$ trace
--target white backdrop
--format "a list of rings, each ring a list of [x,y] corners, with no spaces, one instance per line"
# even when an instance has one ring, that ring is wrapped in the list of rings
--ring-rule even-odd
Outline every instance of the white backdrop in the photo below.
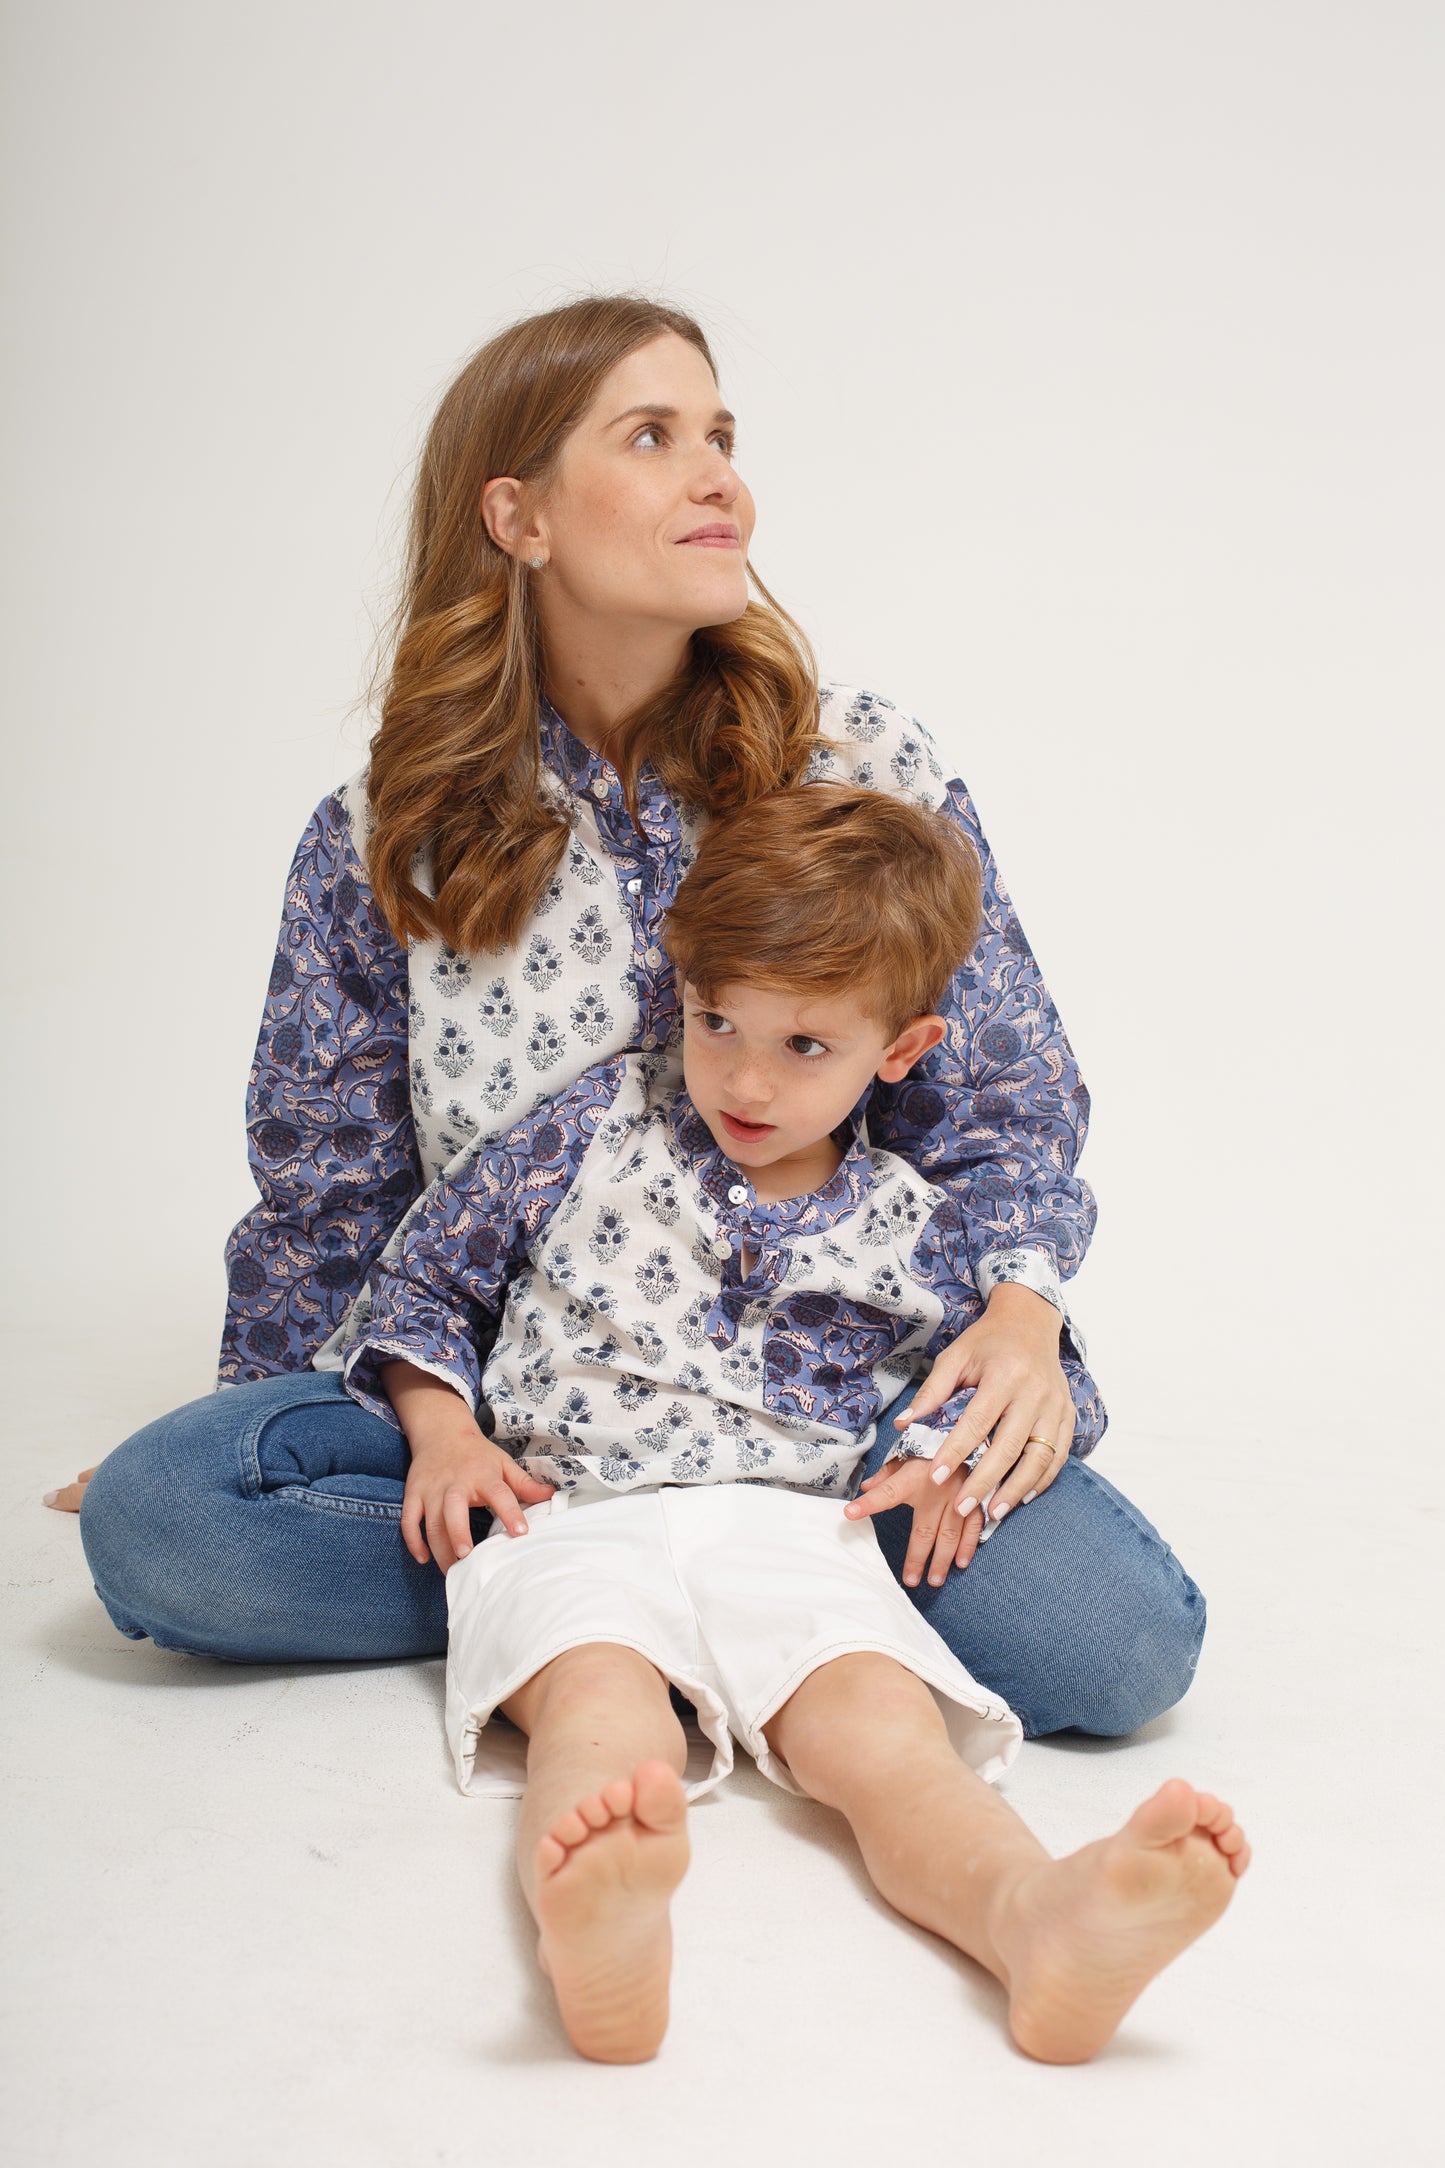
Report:
[[[4,609],[7,1425],[0,1681],[17,1736],[1,1754],[15,2158],[39,2168],[239,2168],[595,2158],[596,2168],[677,2149],[719,2168],[764,2130],[797,2159],[874,2164],[909,2139],[1078,2163],[1419,2162],[1439,2159],[1435,1947],[1419,1928],[1439,1879],[1436,1608],[1440,995],[1429,952],[1440,789],[1445,13],[1435,0],[891,0],[891,5],[563,0],[33,0],[5,9]],[[659,290],[705,321],[758,505],[757,565],[814,636],[827,670],[882,691],[927,721],[971,786],[1092,1088],[1100,1230],[1074,1294],[1113,1423],[1098,1464],[1164,1528],[1211,1599],[1203,1665],[1183,1705],[1126,1743],[1063,1738],[1023,1755],[1009,1793],[1056,1852],[1099,1834],[1175,1772],[1233,1798],[1258,1851],[1231,1918],[1168,1973],[1097,2066],[1042,2072],[1011,2051],[980,1976],[870,1902],[833,1818],[743,1775],[706,1815],[681,1906],[677,2025],[657,2065],[620,2075],[577,2064],[548,2025],[506,1856],[509,1828],[456,1795],[441,1755],[440,1665],[238,1667],[122,1641],[90,1594],[73,1519],[44,1512],[40,1493],[215,1377],[225,1232],[250,1201],[242,1102],[290,854],[313,805],[364,758],[363,669],[395,564],[410,458],[452,372],[499,325],[589,288]]]
[[[63,1335],[74,1385],[116,1395],[117,1431],[210,1385],[223,1297],[221,1242],[250,1199],[241,1105],[289,855],[314,802],[363,757],[362,665],[393,567],[409,462],[434,401],[463,357],[503,322],[584,289],[644,285],[696,310],[713,338],[759,513],[755,561],[816,639],[826,670],[882,690],[930,724],[971,786],[1096,1098],[1084,1168],[1101,1196],[1100,1232],[1076,1294],[1116,1434],[1254,1440],[1280,1419],[1372,1421],[1381,1362],[1420,1375],[1436,1274],[1438,1015],[1422,952],[1441,700],[1441,10],[1394,0],[972,5],[490,5],[51,0],[10,10],[7,140],[11,312],[5,470],[14,492],[3,602],[9,782],[10,1314],[27,1335]]]

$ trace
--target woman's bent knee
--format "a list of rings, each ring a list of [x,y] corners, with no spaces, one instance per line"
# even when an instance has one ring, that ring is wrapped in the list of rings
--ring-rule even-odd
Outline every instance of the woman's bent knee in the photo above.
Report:
[[[1172,1559],[1178,1582],[1141,1591],[1136,1606],[1111,1620],[1108,1635],[1092,1651],[1084,1647],[1050,1729],[1069,1727],[1100,1736],[1130,1736],[1177,1704],[1193,1683],[1206,1624],[1206,1604],[1202,1592]]]
[[[92,1477],[81,1511],[81,1536],[97,1592],[119,1631],[171,1649],[247,1662],[389,1658],[439,1654],[446,1646],[446,1587],[439,1571],[410,1559],[398,1534],[407,1449],[399,1431],[354,1405],[333,1373],[298,1372],[207,1395],[159,1418],[119,1445]]]
[[[96,1591],[118,1629],[132,1638],[151,1637],[162,1647],[205,1650],[205,1635],[196,1607],[207,1577],[202,1562],[214,1543],[217,1491],[224,1479],[226,1460],[215,1453],[213,1397],[170,1411],[127,1438],[99,1465],[83,1496],[80,1513],[82,1543]]]

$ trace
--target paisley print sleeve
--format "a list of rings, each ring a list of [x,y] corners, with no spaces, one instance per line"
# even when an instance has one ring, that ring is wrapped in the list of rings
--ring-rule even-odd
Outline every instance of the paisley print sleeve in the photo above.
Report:
[[[952,782],[942,808],[962,829],[978,854],[983,878],[983,920],[979,944],[954,979],[940,1011],[947,1025],[945,1038],[897,1084],[875,1083],[867,1114],[870,1140],[893,1150],[951,1193],[965,1240],[971,1276],[984,1300],[1004,1277],[1028,1285],[1064,1310],[1059,1283],[1078,1269],[1093,1231],[1097,1210],[1091,1189],[1073,1171],[1087,1131],[1089,1100],[1078,1066],[964,787]]]
[[[481,1398],[482,1352],[510,1282],[527,1262],[530,1247],[568,1197],[597,1126],[611,1109],[626,1069],[625,1055],[588,1069],[568,1091],[533,1111],[500,1137],[478,1146],[455,1175],[435,1183],[415,1209],[393,1255],[380,1261],[371,1278],[372,1313],[344,1362],[345,1389],[365,1408],[397,1424],[380,1375],[384,1362],[400,1357],[452,1384],[475,1412]]]
[[[968,1257],[968,1233],[953,1196],[948,1194],[921,1231],[910,1260],[909,1275],[935,1295],[943,1306],[943,1317],[916,1360],[920,1380],[937,1357],[983,1313],[984,1303]],[[1107,1425],[1107,1413],[1087,1367],[1083,1339],[1065,1312],[1060,1361],[1075,1408],[1075,1428],[1069,1449],[1074,1457],[1086,1457],[1098,1443]],[[962,1387],[925,1420],[900,1433],[895,1457],[932,1457],[947,1434],[971,1404],[976,1387]],[[981,1446],[970,1461],[981,1457]]]
[[[260,1200],[236,1225],[225,1246],[228,1300],[218,1372],[218,1387],[303,1368],[341,1320],[373,1261],[421,1185],[407,1074],[407,957],[375,906],[356,848],[342,792],[323,800],[305,829],[288,875],[282,921],[247,1091],[248,1156]]]

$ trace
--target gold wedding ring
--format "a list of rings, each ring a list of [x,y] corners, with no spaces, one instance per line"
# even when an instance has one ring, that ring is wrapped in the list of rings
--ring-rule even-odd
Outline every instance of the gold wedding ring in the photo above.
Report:
[[[1048,1450],[1052,1457],[1056,1450],[1052,1441],[1041,1437],[1032,1436],[1026,1440],[1026,1446],[1041,1446]]]

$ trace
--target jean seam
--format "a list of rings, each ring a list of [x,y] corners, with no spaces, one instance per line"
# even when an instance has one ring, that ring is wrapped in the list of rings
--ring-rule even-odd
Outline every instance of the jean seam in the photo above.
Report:
[[[313,1510],[400,1521],[404,1506],[379,1500],[352,1499],[333,1493],[317,1491],[303,1484],[272,1487],[262,1494],[261,1503],[283,1499]]]
[[[1172,1548],[1143,1516],[1132,1510],[1125,1510],[1125,1504],[1111,1489],[1106,1491],[1101,1488],[1097,1494],[1097,1502],[1108,1507],[1116,1517],[1124,1521],[1147,1548],[1155,1548],[1161,1556],[1161,1562],[1171,1567],[1181,1582],[1197,1596],[1202,1597],[1202,1592],[1194,1582]]]

